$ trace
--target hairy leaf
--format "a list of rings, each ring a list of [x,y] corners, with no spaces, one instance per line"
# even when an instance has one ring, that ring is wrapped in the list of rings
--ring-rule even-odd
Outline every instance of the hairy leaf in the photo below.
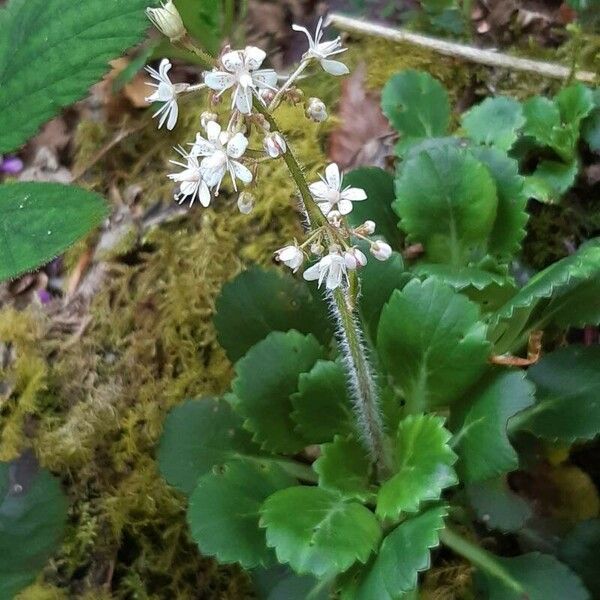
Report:
[[[52,183],[16,183],[0,185],[0,280],[11,278],[49,262],[100,223],[107,214],[107,207],[103,199],[96,194],[80,188]]]

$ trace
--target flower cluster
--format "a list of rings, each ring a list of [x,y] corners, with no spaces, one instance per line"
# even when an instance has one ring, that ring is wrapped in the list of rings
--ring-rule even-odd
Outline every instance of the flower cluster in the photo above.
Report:
[[[148,72],[156,80],[154,93],[146,100],[162,104],[154,115],[159,118],[159,128],[165,124],[170,131],[175,127],[178,115],[178,95],[204,89],[211,90],[211,102],[216,105],[226,93],[230,96],[231,113],[226,129],[220,125],[216,114],[209,112],[201,114],[201,130],[187,150],[181,147],[176,149],[182,158],[170,161],[181,169],[168,177],[179,185],[175,198],[181,203],[187,201],[192,205],[197,198],[203,207],[209,206],[212,197],[218,195],[224,179],[228,174],[234,190],[238,192],[238,182],[248,185],[254,182],[262,160],[278,159],[289,152],[285,138],[280,131],[272,130],[273,121],[263,115],[273,112],[280,102],[289,101],[296,102],[300,96],[293,86],[302,72],[313,63],[318,63],[327,73],[338,76],[349,72],[345,64],[333,58],[345,51],[339,38],[325,42],[322,18],[318,24],[314,37],[303,27],[294,25],[292,29],[306,34],[309,46],[296,69],[286,78],[280,78],[273,69],[262,68],[267,53],[257,47],[249,46],[240,50],[225,49],[213,68],[203,74],[203,82],[196,84],[172,83],[169,76],[171,64],[166,58],[161,61],[158,71],[148,67]],[[367,221],[358,227],[350,227],[345,217],[353,210],[353,203],[367,200],[365,190],[345,185],[337,164],[330,164],[319,181],[312,183],[309,188],[316,214],[322,213],[318,223],[311,223],[311,229],[302,243],[296,242],[277,251],[274,256],[296,273],[311,256],[318,260],[304,271],[303,277],[331,289],[347,284],[349,272],[364,266],[368,259],[357,244],[366,242],[375,258],[385,261],[391,254],[391,249],[386,243],[368,239],[375,232],[375,223]],[[158,28],[174,42],[187,36],[173,4],[170,0],[166,5],[150,11],[149,16]],[[317,98],[309,98],[305,107],[306,117],[316,122],[323,122],[328,116],[325,104]],[[242,191],[238,198],[238,209],[245,215],[252,210],[255,200],[249,191]],[[262,137],[262,148],[248,148],[250,133],[254,128]]]

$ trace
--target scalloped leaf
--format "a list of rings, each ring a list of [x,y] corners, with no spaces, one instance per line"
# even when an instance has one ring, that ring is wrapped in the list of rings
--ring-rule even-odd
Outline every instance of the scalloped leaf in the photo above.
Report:
[[[485,572],[480,573],[481,579],[487,589],[489,600],[545,600],[591,600],[590,596],[578,576],[565,565],[552,556],[538,553],[531,553],[511,558],[497,557],[486,553],[496,564],[499,570],[503,572],[506,579],[504,581]],[[509,580],[513,586],[507,585]]]
[[[96,226],[106,217],[108,212],[106,203],[99,195],[80,188],[53,183],[16,183],[0,185],[0,280],[8,279],[47,263]]]
[[[393,453],[395,474],[381,485],[378,495],[376,513],[382,518],[396,519],[404,512],[417,512],[422,502],[439,499],[443,490],[459,482],[452,467],[458,458],[448,444],[451,435],[444,427],[444,419],[434,415],[410,415],[399,423]]]
[[[409,242],[423,244],[427,261],[446,263],[458,266],[467,264],[471,259],[484,254],[495,223],[498,201],[495,183],[487,167],[466,150],[448,146],[424,151],[402,163],[396,183],[396,200],[392,206],[400,218],[400,227],[407,233]]]
[[[447,132],[450,119],[450,106],[447,92],[441,83],[426,72],[411,70],[406,70],[391,77],[383,88],[381,101],[383,112],[395,129],[401,133],[404,139],[415,139],[442,136]]]
[[[347,392],[346,379],[343,367],[340,363],[330,361],[318,360],[309,372],[300,374],[298,381],[298,391],[291,395],[291,402],[294,408],[292,419],[297,425],[296,429],[307,440],[314,445],[331,441],[336,434],[346,434],[354,431],[354,420],[349,397]]]
[[[8,599],[15,597],[17,593],[35,580],[39,572],[56,549],[65,529],[67,518],[67,500],[61,489],[58,480],[45,470],[40,469],[33,454],[27,453],[10,463],[0,463],[0,597]]]
[[[265,269],[255,266],[241,273],[224,285],[216,301],[216,314],[214,318],[218,340],[232,362],[239,360],[250,348],[273,331],[286,331],[293,329],[306,334],[311,333],[325,345],[331,337],[331,330],[327,324],[327,315],[324,304],[316,296],[312,296],[308,286],[287,274],[275,269]]]
[[[523,109],[526,120],[523,130],[524,135],[532,137],[538,144],[552,148],[563,160],[569,162],[573,157],[573,144],[572,133],[569,129],[562,126],[559,107],[553,100],[539,96],[535,96],[524,102]]]
[[[109,61],[121,55],[124,50],[140,41],[149,23],[143,11],[150,2],[146,0],[77,0],[11,0],[0,14],[2,37],[0,44],[0,129],[0,154],[15,149],[33,135],[42,124],[58,113],[60,109],[82,98],[92,84],[99,80],[108,69]]]
[[[272,463],[259,462],[232,461],[216,468],[199,479],[196,487],[190,498],[188,513],[188,520],[193,538],[203,555],[214,556],[222,563],[238,563],[248,569],[273,562],[272,552],[266,546],[264,531],[259,528],[260,509],[264,500],[277,491],[294,485],[297,482],[280,467]]]
[[[508,152],[518,138],[518,132],[525,122],[523,111],[521,103],[511,98],[498,96],[488,98],[462,115],[462,125],[471,139],[477,143],[493,146]]]
[[[356,562],[365,563],[379,543],[382,533],[381,528],[375,516],[365,507],[358,503],[349,501],[340,495],[317,487],[295,486],[275,493],[266,500],[262,508],[261,527],[266,528],[267,545],[274,548],[279,562],[288,564],[299,574],[311,573],[320,578],[330,577],[346,570]]]
[[[462,479],[469,483],[485,480],[518,468],[518,456],[508,437],[508,423],[511,417],[534,404],[535,387],[525,378],[525,372],[518,372],[500,372],[489,381],[470,400],[470,406],[461,428],[454,438],[453,447],[460,457],[459,470],[463,475]]]
[[[409,282],[402,291],[395,291],[382,312],[378,330],[377,347],[382,364],[402,391],[409,406],[414,408],[413,412],[450,404],[478,379],[487,367],[487,359],[492,347],[486,339],[486,326],[478,320],[479,312],[477,305],[434,277],[422,282],[415,280]]]
[[[310,443],[297,431],[291,416],[293,406],[290,397],[298,388],[299,375],[310,371],[318,359],[324,358],[324,350],[312,335],[305,335],[293,330],[284,333],[275,331],[250,349],[246,355],[235,365],[236,376],[232,385],[233,394],[231,401],[236,412],[244,418],[244,427],[253,434],[253,440],[261,445],[265,450],[294,454]]]
[[[544,356],[539,362],[528,369],[527,378],[536,385],[538,402],[518,417],[515,427],[529,431],[542,438],[569,444],[579,441],[590,440],[597,436],[600,432],[600,346],[587,346],[571,345]]]
[[[319,476],[319,486],[330,491],[337,492],[348,498],[355,498],[362,501],[366,501],[374,496],[371,484],[372,464],[363,446],[357,440],[350,436],[346,437],[336,436],[333,442],[322,445],[320,457],[313,463],[313,468]]]
[[[429,509],[421,514],[404,521],[385,537],[377,556],[371,564],[359,574],[359,579],[350,584],[354,591],[348,596],[355,600],[402,600],[406,594],[417,586],[418,573],[429,568],[431,564],[430,550],[439,545],[439,532],[444,526],[444,520],[447,514],[447,508],[442,506]]]
[[[210,398],[195,400],[189,400],[171,410],[165,422],[158,452],[158,462],[161,473],[169,483],[188,495],[194,490],[198,477],[209,472],[216,466],[244,456],[254,459],[260,454],[260,450],[252,441],[249,434],[242,429],[242,421],[226,401]]]
[[[574,159],[567,163],[551,160],[542,160],[537,167],[534,173],[525,178],[525,192],[526,196],[547,204],[555,204],[559,203],[562,197],[575,183],[580,167],[578,159]]]

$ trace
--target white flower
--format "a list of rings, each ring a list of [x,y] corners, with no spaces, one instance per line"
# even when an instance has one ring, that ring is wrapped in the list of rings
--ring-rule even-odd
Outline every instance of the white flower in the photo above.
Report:
[[[361,229],[364,231],[365,235],[373,235],[376,229],[376,225],[375,222],[371,220],[367,220],[362,224]]]
[[[292,269],[294,273],[300,268],[304,261],[304,254],[298,246],[294,245],[289,245],[279,249],[275,254],[276,261],[283,262],[287,266]]]
[[[168,0],[167,4],[161,3],[161,8],[147,8],[145,12],[147,16],[161,33],[167,37],[172,41],[178,41],[187,34],[186,30],[180,15],[172,0]]]
[[[348,67],[339,61],[329,59],[328,57],[340,54],[348,50],[341,47],[341,40],[339,37],[333,40],[325,42],[321,42],[323,35],[323,18],[320,18],[317,27],[314,38],[305,27],[299,26],[294,24],[292,27],[295,31],[302,32],[307,36],[309,44],[309,48],[303,57],[304,61],[313,58],[319,61],[324,70],[331,75],[343,75],[349,73]]]
[[[265,136],[263,144],[264,148],[268,155],[272,158],[277,158],[286,152],[287,146],[285,140],[281,134],[277,132],[273,133],[270,133]]]
[[[192,206],[197,196],[203,207],[209,207],[211,196],[209,188],[204,179],[202,170],[197,157],[193,154],[187,154],[181,149],[176,149],[186,160],[185,164],[180,162],[171,160],[170,162],[179,166],[184,170],[179,173],[175,173],[168,176],[171,180],[180,183],[179,193],[175,197],[177,201],[181,204],[189,198],[190,200],[190,206]]]
[[[377,259],[381,261],[386,261],[391,257],[392,253],[392,249],[390,245],[382,241],[378,240],[371,244],[370,250],[373,256]]]
[[[255,200],[253,195],[246,191],[242,191],[238,197],[237,204],[239,210],[241,214],[249,214],[252,210],[254,206]]]
[[[344,252],[344,256],[346,267],[350,270],[354,270],[367,264],[367,258],[361,250],[357,248],[351,248]]]
[[[310,190],[316,201],[319,205],[324,215],[326,215],[335,208],[343,215],[349,214],[352,210],[352,202],[365,200],[367,196],[363,189],[348,187],[342,189],[343,178],[341,176],[337,164],[333,163],[326,168],[326,174],[325,178],[321,177],[322,181],[316,182],[309,186]]]
[[[334,289],[340,286],[344,277],[347,277],[347,266],[344,258],[336,248],[330,250],[329,254],[319,260],[319,262],[307,269],[303,275],[304,279],[308,281],[318,280],[319,288],[325,280],[327,289]]]
[[[257,47],[247,46],[244,50],[232,51],[224,54],[221,61],[226,71],[215,70],[204,75],[204,81],[208,87],[218,92],[219,96],[228,89],[234,87],[232,98],[232,107],[234,106],[243,114],[251,114],[253,93],[260,99],[260,90],[265,88],[276,91],[277,75],[273,69],[259,69],[266,56],[265,52]]]
[[[308,118],[315,122],[319,123],[325,121],[328,117],[328,115],[325,104],[318,98],[313,97],[308,100],[308,103],[306,109],[306,114]]]
[[[332,226],[339,229],[342,225],[343,218],[341,214],[338,210],[332,210],[326,215],[328,221]]]
[[[222,180],[228,171],[230,175],[236,192],[237,190],[236,177],[245,183],[250,183],[252,179],[252,174],[249,169],[237,160],[243,155],[248,145],[248,139],[241,133],[232,134],[221,130],[221,126],[215,121],[209,121],[206,126],[207,140],[198,133],[190,154],[204,157],[201,163],[204,179],[211,188],[215,188],[215,195],[218,194]]]
[[[205,129],[209,121],[217,121],[218,117],[216,113],[207,111],[203,111],[201,115],[200,120],[201,126]]]
[[[146,68],[147,72],[160,83],[146,83],[158,89],[152,95],[145,98],[145,102],[165,102],[153,116],[154,117],[160,116],[158,128],[161,128],[166,120],[167,130],[172,130],[175,126],[178,116],[177,94],[189,87],[189,84],[173,84],[169,78],[168,73],[172,66],[169,60],[165,58],[161,60],[158,71],[147,65]]]

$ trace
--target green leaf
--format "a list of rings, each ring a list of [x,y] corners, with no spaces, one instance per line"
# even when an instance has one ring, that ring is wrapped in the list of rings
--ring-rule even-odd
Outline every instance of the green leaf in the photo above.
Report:
[[[559,546],[558,557],[572,569],[582,580],[594,598],[600,597],[600,572],[598,568],[598,557],[600,553],[600,519],[590,519],[577,524],[564,539]]]
[[[459,454],[460,460],[459,466],[466,482],[482,481],[518,468],[518,457],[508,438],[507,428],[510,417],[534,404],[535,387],[525,379],[525,372],[505,372],[501,371],[470,399],[470,406],[460,430],[456,435],[453,446]]]
[[[247,455],[255,459],[261,451],[253,444],[248,433],[242,429],[242,421],[225,401],[211,398],[205,398],[198,400],[189,400],[173,409],[166,419],[158,453],[158,460],[161,473],[169,483],[188,495],[194,490],[198,477],[209,472],[216,466],[237,458]]]
[[[0,598],[7,599],[14,598],[19,591],[33,582],[40,571],[55,550],[63,534],[67,518],[67,501],[57,480],[46,471],[39,468],[33,454],[27,453],[11,463],[0,463]]]
[[[49,262],[100,223],[107,214],[107,207],[103,199],[96,194],[79,188],[53,183],[16,183],[0,185],[0,280],[11,278]]]
[[[294,453],[300,450],[308,444],[307,440],[297,432],[291,414],[293,407],[289,396],[298,389],[298,379],[301,374],[310,371],[318,359],[324,357],[322,348],[312,335],[305,336],[293,330],[285,333],[276,331],[271,333],[263,340],[251,348],[235,367],[236,377],[231,387],[235,396],[232,400],[236,412],[244,418],[244,427],[252,433],[254,441],[260,443],[264,449],[275,452]]]
[[[305,284],[278,270],[253,267],[243,272],[224,285],[216,302],[216,314],[214,318],[219,342],[225,350],[229,359],[234,362],[240,358],[254,345],[273,331],[287,331],[294,328],[304,334],[312,333],[323,343],[327,343],[331,336],[331,331],[327,325],[327,314],[323,304],[311,295],[309,288]]]
[[[508,151],[515,142],[518,136],[518,132],[525,122],[522,106],[518,101],[510,98],[497,96],[488,98],[462,115],[462,125],[471,139],[477,143],[496,147],[501,150]]]
[[[594,96],[595,108],[585,120],[582,125],[582,135],[592,151],[596,152],[600,152],[600,87],[593,92]]]
[[[287,566],[278,565],[265,569],[256,569],[251,574],[257,598],[265,600],[330,600],[331,593],[330,586],[325,582],[320,582],[311,575],[300,576],[292,572]]]
[[[378,353],[384,366],[402,391],[413,413],[450,404],[465,392],[467,388],[475,382],[486,369],[491,346],[486,339],[486,326],[478,320],[479,314],[477,305],[433,277],[423,282],[416,280],[409,282],[402,291],[395,291],[382,312],[377,339]]]
[[[555,100],[560,112],[562,122],[579,131],[580,123],[594,110],[595,106],[594,96],[592,90],[581,83],[576,83],[562,89],[556,96]]]
[[[350,436],[346,437],[336,436],[333,442],[321,446],[321,455],[313,465],[313,469],[319,474],[319,486],[330,491],[338,492],[346,497],[366,501],[374,495],[370,482],[371,478],[371,463],[365,449],[357,440]]]
[[[343,185],[361,188],[365,190],[367,197],[365,201],[354,203],[352,212],[347,217],[351,225],[358,226],[368,220],[374,221],[377,227],[376,234],[382,236],[395,248],[401,248],[403,244],[403,239],[397,227],[397,218],[392,208],[392,204],[395,199],[394,179],[391,174],[377,167],[363,167],[353,170],[344,176]]]
[[[469,260],[484,253],[495,222],[498,201],[494,181],[488,169],[467,151],[448,146],[421,153],[403,163],[396,184],[397,199],[393,205],[396,212],[401,219],[400,226],[408,235],[408,241],[412,243],[421,242],[424,246],[426,259],[432,262],[448,263],[457,266],[466,264]]]
[[[562,197],[575,183],[579,170],[579,161],[575,159],[568,163],[550,160],[544,160],[540,162],[533,174],[526,177],[524,192],[527,197],[532,198],[544,203],[551,204],[559,203]]]
[[[450,265],[430,263],[418,263],[413,269],[414,273],[422,278],[433,277],[459,291],[463,290],[472,286],[478,290],[482,290],[494,284],[499,285],[503,285],[508,282],[506,276],[493,272],[471,266],[465,267],[457,267]]]
[[[565,565],[552,556],[538,553],[531,553],[511,558],[495,557],[495,561],[499,567],[513,583],[514,587],[510,587],[500,579],[483,572],[481,574],[487,590],[489,600],[544,600],[590,600],[590,596],[583,586],[580,579]],[[516,591],[515,587],[520,588],[520,592]]]
[[[353,415],[348,397],[344,369],[340,363],[330,361],[318,360],[309,372],[300,374],[298,381],[298,392],[291,394],[291,402],[294,408],[292,419],[297,425],[296,429],[307,440],[314,444],[318,444],[331,441],[336,434],[353,433]]]
[[[527,377],[537,388],[537,404],[518,417],[518,428],[525,429],[540,437],[569,444],[581,440],[591,440],[600,433],[600,346],[587,346],[571,345],[544,356],[537,364],[528,369]]]
[[[526,101],[523,105],[523,109],[526,121],[522,134],[532,137],[540,145],[552,148],[564,161],[569,162],[573,159],[574,147],[573,130],[569,127],[562,127],[560,109],[554,101],[544,97],[536,96]]]
[[[251,463],[240,461],[233,461],[214,469],[200,478],[190,500],[188,512],[188,520],[193,538],[197,543],[202,554],[216,557],[221,562],[228,563],[237,562],[247,569],[273,562],[272,553],[266,546],[264,531],[259,528],[260,509],[264,500],[276,491],[295,485],[296,481],[276,465],[262,462]]]
[[[416,587],[418,574],[431,566],[430,549],[439,546],[439,532],[443,527],[447,511],[446,507],[437,507],[404,521],[385,537],[375,561],[361,574],[360,580],[355,584],[355,592],[351,597],[355,600],[401,600],[405,594]]]
[[[365,507],[355,502],[348,501],[338,494],[316,487],[296,486],[275,493],[265,501],[262,511],[261,526],[266,528],[267,545],[274,548],[279,562],[288,564],[299,574],[311,573],[321,578],[330,577],[346,570],[356,562],[365,563],[381,539],[381,528],[375,516]]]
[[[426,72],[407,70],[393,76],[385,85],[382,92],[382,110],[394,128],[400,132],[404,138],[424,138],[444,135],[448,129],[450,117],[450,107],[447,93],[442,84]]]
[[[396,519],[404,512],[417,512],[422,502],[439,499],[443,489],[459,483],[452,465],[456,462],[457,457],[448,444],[451,435],[444,427],[444,419],[434,415],[410,415],[399,423],[393,454],[395,465],[395,474],[381,485],[378,495],[376,511],[379,517]]]
[[[208,52],[213,54],[218,52],[220,43],[223,35],[222,28],[222,19],[221,0],[175,0],[175,4],[181,16],[187,30]]]
[[[11,0],[0,13],[2,40],[0,44],[0,129],[0,154],[19,147],[62,108],[82,98],[92,84],[99,80],[108,69],[108,62],[122,54],[124,50],[140,41],[149,24],[143,10],[148,6],[148,0],[77,0]]]
[[[492,479],[469,484],[465,486],[466,495],[477,516],[488,528],[500,530],[504,532],[517,532],[522,529],[528,519],[532,516],[533,512],[528,502],[513,492],[509,487],[505,477],[497,477]]]
[[[517,161],[509,157],[503,152],[495,148],[479,147],[471,149],[474,156],[487,167],[495,183],[498,201],[496,218],[488,241],[488,251],[502,259],[507,260],[520,250],[522,242],[526,234],[526,226],[529,216],[526,210],[527,196],[524,189],[525,185],[525,178],[520,175]]]

